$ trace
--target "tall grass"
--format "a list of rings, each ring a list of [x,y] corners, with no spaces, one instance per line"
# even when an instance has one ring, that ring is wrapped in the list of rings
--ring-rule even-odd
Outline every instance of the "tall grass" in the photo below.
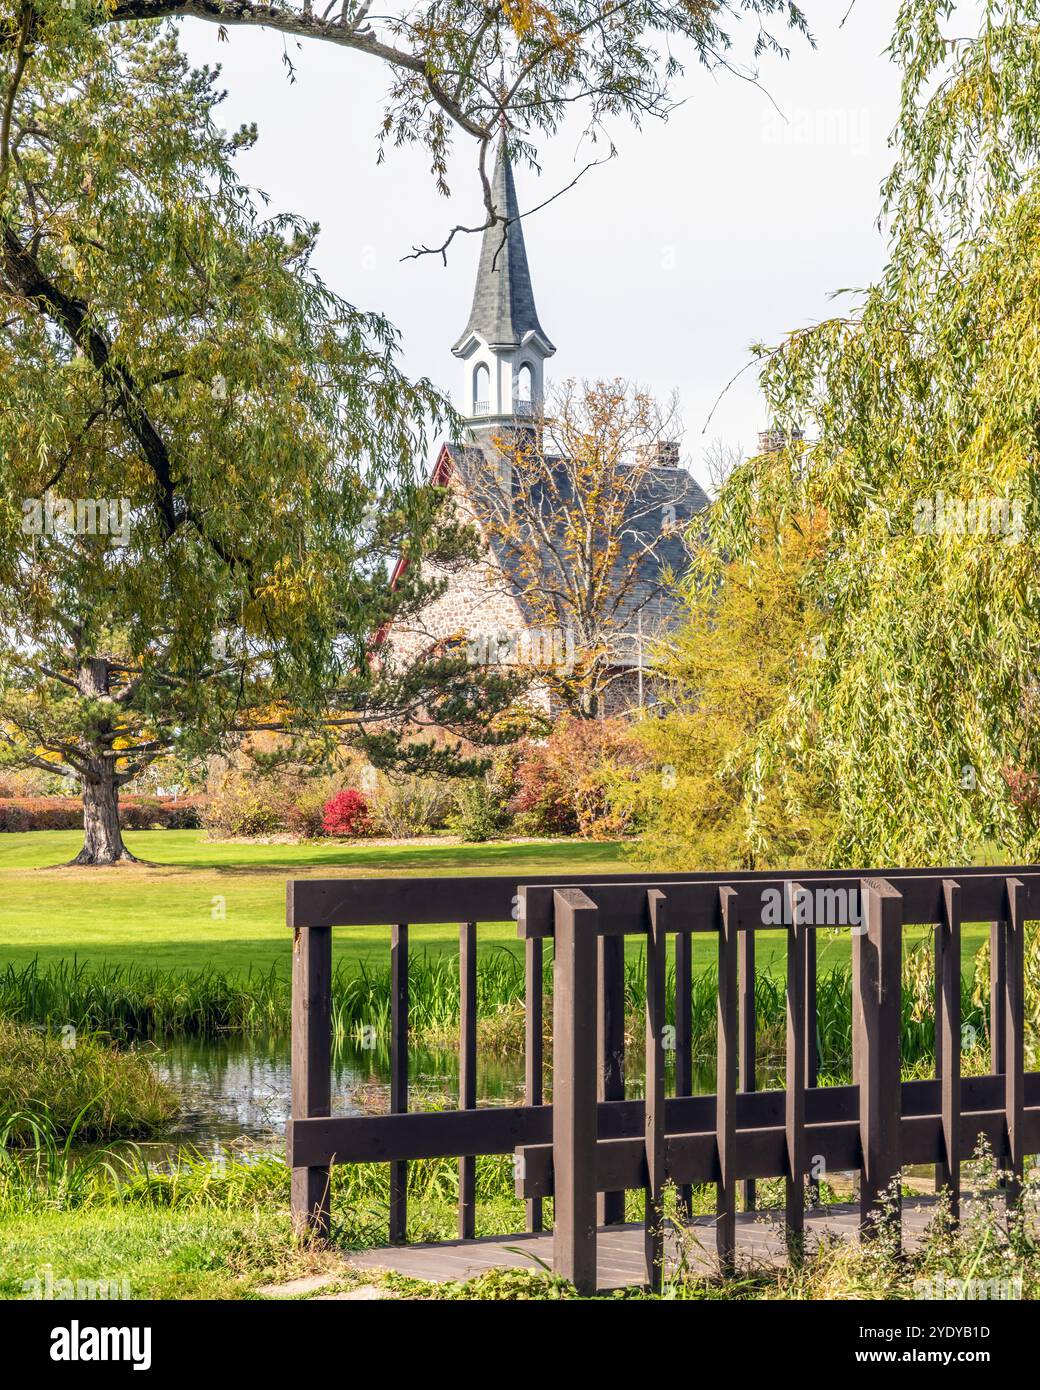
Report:
[[[56,1028],[70,1024],[84,1032],[106,1032],[119,1040],[177,1035],[214,1035],[226,1032],[280,1032],[288,1027],[291,997],[288,980],[275,969],[232,976],[216,970],[167,970],[117,965],[90,966],[74,958],[41,968],[37,960],[19,968],[9,963],[0,973],[0,1015]]]
[[[277,969],[230,975],[217,970],[151,970],[136,966],[106,965],[91,967],[74,960],[41,968],[37,963],[0,969],[0,1015],[57,1028],[70,1023],[82,1032],[104,1032],[121,1041],[144,1037],[217,1036],[227,1033],[285,1036],[291,1028],[291,992],[289,979]],[[387,1041],[390,1027],[391,981],[389,966],[362,962],[336,967],[332,985],[334,1037]],[[523,1045],[523,962],[510,949],[495,947],[481,953],[478,968],[478,1008],[482,1045],[507,1050]],[[452,1044],[456,1039],[459,1019],[459,978],[457,957],[414,953],[409,964],[410,1025],[415,1042]],[[851,1055],[851,966],[841,963],[821,973],[816,987],[820,1056],[826,1065],[841,1066]],[[756,977],[756,1012],[760,1054],[764,1059],[784,1053],[785,985],[781,978],[762,970]],[[717,971],[711,966],[695,973],[692,994],[692,1043],[695,1056],[714,1057],[717,1008]],[[933,1056],[933,1022],[909,988],[903,999],[903,1059],[908,1065]],[[634,1027],[646,1004],[646,964],[642,954],[625,961],[625,1005]],[[963,1022],[985,1036],[986,1017],[963,983]],[[674,1021],[674,967],[668,967],[668,1021]],[[551,963],[547,963],[543,982],[547,995],[552,989]]]
[[[0,1122],[0,1217],[118,1206],[183,1212],[272,1210],[288,1213],[291,1174],[280,1154],[263,1151],[229,1153],[217,1159],[186,1148],[156,1165],[135,1145],[84,1147],[82,1130],[77,1124],[65,1135],[44,1115],[16,1111]],[[351,1246],[385,1242],[389,1199],[389,1170],[386,1164],[336,1165],[331,1172],[331,1199],[335,1239]],[[459,1166],[456,1159],[426,1159],[407,1164],[410,1239],[446,1239],[454,1233],[458,1196]],[[482,1233],[524,1229],[524,1203],[514,1195],[514,1167],[511,1155],[481,1157],[476,1164],[476,1197],[482,1205]]]
[[[819,974],[817,982],[818,1049],[821,1065],[833,1071],[843,1071],[851,1061],[852,1015],[852,965],[842,963]],[[755,978],[755,1007],[758,1056],[765,1062],[784,1057],[786,1033],[786,980],[761,970]],[[691,1042],[695,1059],[714,1060],[716,1048],[718,974],[711,965],[693,976]],[[902,1059],[906,1067],[934,1058],[934,1019],[921,1009],[912,990],[904,990],[902,1028]],[[625,964],[625,1008],[630,1017],[642,1016],[646,999],[646,959],[642,954]],[[985,1036],[988,1021],[982,1009],[973,1001],[971,981],[962,979],[962,1027],[973,1027],[979,1040]],[[668,1023],[674,1023],[675,973],[669,965],[666,991]]]
[[[178,1112],[178,1102],[171,1088],[159,1078],[147,1056],[138,1051],[117,1050],[102,1039],[79,1032],[58,1037],[42,1029],[0,1018],[0,1127],[4,1143],[34,1142],[41,1123],[61,1134],[77,1133],[80,1141],[94,1141],[116,1137],[146,1136],[166,1127]]]
[[[0,1117],[0,1215],[12,1215],[43,1210],[65,1210],[82,1205],[103,1192],[110,1194],[118,1188],[119,1172],[132,1160],[110,1149],[88,1148],[79,1153],[73,1151],[89,1136],[85,1130],[86,1110],[77,1116],[64,1133],[48,1115],[31,1110],[12,1109]]]

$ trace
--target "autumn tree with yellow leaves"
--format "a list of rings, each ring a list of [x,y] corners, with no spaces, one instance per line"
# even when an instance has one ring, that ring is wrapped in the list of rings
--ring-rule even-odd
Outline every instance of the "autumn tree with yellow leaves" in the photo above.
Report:
[[[492,439],[490,459],[469,460],[464,481],[467,499],[486,544],[485,562],[491,583],[509,589],[520,603],[529,632],[539,635],[524,663],[535,665],[554,702],[582,719],[601,716],[612,684],[642,669],[649,682],[649,654],[672,606],[667,595],[685,567],[685,535],[697,505],[705,500],[688,471],[679,464],[675,402],[662,405],[650,393],[621,379],[588,383],[566,382],[549,392],[528,426]]]
[[[803,591],[807,570],[826,542],[820,520],[803,517],[789,521],[778,537],[763,537],[747,556],[729,559],[706,544],[699,548],[684,586],[685,615],[657,657],[664,684],[660,719],[643,720],[637,730],[653,766],[636,782],[617,780],[616,795],[640,814],[645,830],[639,853],[649,862],[709,871],[818,865],[825,858],[834,828],[833,792],[809,747],[801,759],[789,749],[763,766],[763,734],[782,715],[801,670],[813,664],[827,615]]]

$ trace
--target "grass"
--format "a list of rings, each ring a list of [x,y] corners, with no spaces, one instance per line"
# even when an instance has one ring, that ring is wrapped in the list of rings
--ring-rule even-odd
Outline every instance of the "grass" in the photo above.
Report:
[[[287,1210],[287,1170],[274,1158],[225,1164],[187,1158],[170,1173],[157,1174],[132,1149],[124,1152],[97,1150],[76,1158],[44,1122],[27,1150],[6,1155],[0,1166],[0,1299],[94,1297],[149,1299],[224,1299],[248,1296],[257,1284],[307,1275],[338,1264],[335,1255],[294,1238]]]
[[[71,1023],[86,1031],[107,1030],[122,1038],[237,1032],[284,1034],[289,1026],[290,937],[284,924],[285,879],[310,874],[340,875],[597,872],[630,868],[627,844],[560,840],[479,845],[306,843],[297,845],[212,842],[197,830],[129,833],[131,849],[151,864],[102,870],[53,867],[72,854],[78,840],[75,831],[0,835],[0,1014],[54,1026]],[[385,1041],[391,1001],[387,928],[341,928],[335,932],[334,1023],[340,1037],[371,1027]],[[457,925],[413,926],[410,985],[412,1029],[417,1043],[451,1045],[456,1039],[458,1012]],[[478,977],[481,1047],[503,1051],[522,1041],[522,968],[515,923],[481,924]],[[822,1056],[840,1061],[849,1055],[849,934],[823,932],[818,941]],[[763,1056],[783,1048],[785,934],[764,931],[757,936],[759,1018]],[[694,937],[694,1052],[704,1056],[713,1054],[716,1006],[713,940],[706,935]],[[627,1001],[630,1014],[641,1010],[646,993],[642,943],[634,936],[626,942]],[[904,1030],[905,1057],[912,1063],[931,1050],[926,1026],[908,1020]],[[965,977],[986,929],[978,925],[964,930]],[[966,998],[966,1018],[981,1026]],[[906,931],[907,947],[923,932]]]
[[[296,845],[212,842],[200,831],[128,832],[128,848],[151,863],[100,870],[57,867],[76,853],[80,838],[76,832],[51,831],[0,835],[0,964],[26,965],[36,957],[45,965],[75,955],[79,961],[169,969],[211,969],[230,975],[275,969],[289,973],[290,937],[285,924],[285,884],[288,877],[523,873],[604,872],[628,866],[623,845],[596,842],[548,841],[483,845],[427,844],[374,845],[315,842]],[[341,928],[334,935],[337,961],[384,960],[388,957],[388,928]],[[457,951],[458,924],[413,927],[412,944],[415,952]],[[499,942],[519,951],[515,922],[506,922],[481,928],[481,942]]]
[[[279,969],[230,975],[214,970],[148,970],[136,965],[92,965],[75,960],[0,968],[0,1014],[56,1030],[71,1025],[83,1033],[105,1032],[121,1042],[140,1039],[235,1034],[271,1037],[287,1036],[291,1026],[290,981]],[[383,1050],[389,1045],[392,990],[389,963],[385,961],[339,961],[332,986],[333,1038]],[[482,949],[478,962],[478,1040],[483,1055],[522,1053],[524,1034],[524,976],[522,960],[500,944]],[[439,952],[411,956],[409,966],[410,1029],[415,1047],[453,1047],[458,1043],[459,979],[457,955]],[[851,1052],[851,966],[846,960],[820,970],[816,984],[820,1065],[834,1077],[847,1069]],[[902,1057],[909,1067],[932,1059],[934,1039],[931,976],[918,976],[908,959],[904,975]],[[756,974],[757,1051],[763,1068],[784,1057],[786,1024],[786,979],[764,969]],[[693,1058],[709,1063],[715,1059],[717,1015],[717,968],[707,963],[694,975],[691,1005]],[[633,1057],[638,1058],[646,991],[645,956],[638,944],[625,961],[625,1005]],[[980,1043],[987,1039],[988,1017],[972,996],[972,981],[966,972],[962,980],[962,1021]],[[549,951],[543,979],[547,1031],[551,1019],[552,965]],[[666,1019],[674,1023],[674,963],[667,970]]]
[[[332,1257],[302,1248],[293,1240],[286,1215],[272,1208],[255,1210],[168,1211],[161,1208],[128,1209],[118,1204],[106,1209],[43,1213],[12,1218],[0,1224],[0,1299],[29,1298],[49,1280],[60,1298],[65,1287],[83,1284],[114,1283],[125,1297],[137,1299],[235,1299],[249,1296],[258,1284],[307,1275],[336,1263]]]
[[[229,976],[213,971],[147,971],[135,966],[87,966],[77,961],[48,966],[7,967],[0,971],[0,1017],[16,1018],[57,1030],[71,1025],[84,1034],[103,1031],[121,1041],[190,1035],[217,1036],[230,1032],[269,1036],[287,1036],[291,1024],[289,982],[281,971]],[[483,1053],[521,1052],[524,1037],[523,964],[506,948],[484,951],[478,967],[478,1036]],[[378,1046],[386,1047],[390,1036],[391,982],[388,966],[340,962],[333,979],[333,1030],[335,1039],[371,1042],[372,1029]],[[437,954],[411,958],[409,975],[410,1019],[414,1044],[427,1047],[454,1046],[458,1040],[459,982],[457,957]],[[826,1069],[842,1071],[851,1053],[851,971],[848,964],[837,964],[819,974],[817,992],[820,1059]],[[778,975],[762,972],[756,978],[758,1053],[763,1066],[784,1056],[786,1017],[785,984]],[[709,965],[695,976],[692,997],[692,1050],[695,1058],[713,1059],[716,1045],[717,972]],[[914,993],[905,989],[902,1055],[907,1066],[932,1058],[933,1028],[930,1012],[915,1009]],[[641,953],[625,962],[625,1002],[634,1054],[646,998],[645,958]],[[988,1025],[964,980],[962,1018],[983,1039]],[[667,1020],[674,1021],[674,968],[668,967]],[[551,995],[552,963],[546,963],[543,988]]]
[[[400,1276],[346,1271],[336,1250],[385,1238],[387,1207],[386,1165],[335,1168],[332,1197],[334,1247],[325,1249],[293,1239],[287,1209],[289,1174],[279,1157],[260,1155],[233,1157],[219,1163],[191,1156],[160,1173],[132,1154],[95,1160],[78,1180],[69,1180],[70,1157],[42,1135],[43,1160],[23,1159],[0,1166],[0,1298],[34,1297],[51,1288],[55,1297],[71,1297],[80,1285],[114,1287],[116,1297],[201,1299],[261,1296],[264,1285],[319,1273],[328,1279],[321,1292],[378,1282],[387,1296],[405,1299],[493,1300],[574,1298],[574,1289],[537,1268],[488,1272],[469,1282],[436,1286]],[[726,1282],[695,1268],[696,1247],[711,1242],[703,1229],[688,1236],[689,1257],[670,1278],[662,1295],[668,1300],[798,1300],[1011,1297],[1034,1299],[1040,1294],[1040,1248],[1034,1223],[1040,1201],[1040,1168],[1027,1172],[1021,1215],[1006,1216],[992,1158],[983,1152],[964,1172],[965,1188],[974,1194],[959,1228],[953,1225],[942,1202],[921,1247],[901,1252],[883,1238],[866,1244],[826,1241],[796,1268],[747,1267]],[[454,1237],[458,1166],[449,1159],[409,1164],[409,1236],[413,1241]],[[519,1231],[523,1221],[523,1206],[512,1194],[512,1162],[503,1157],[478,1162],[477,1234]],[[694,1213],[710,1215],[714,1208],[714,1186],[694,1190]],[[760,1203],[771,1208],[782,1202],[782,1183],[760,1183]],[[628,1217],[639,1220],[640,1194],[631,1193]],[[613,1293],[612,1298],[647,1298],[642,1290]],[[824,1201],[836,1200],[825,1184]],[[762,1220],[780,1220],[775,1210]]]
[[[531,841],[473,845],[328,843],[266,844],[209,841],[201,831],[128,832],[125,840],[133,852],[150,863],[101,870],[58,868],[76,853],[81,839],[77,831],[0,834],[0,965],[25,966],[37,959],[44,967],[75,956],[78,962],[155,970],[209,970],[228,978],[290,971],[290,944],[285,922],[285,884],[287,877],[415,875],[590,873],[632,870],[631,845],[623,842]],[[365,961],[379,969],[389,957],[387,928],[337,928],[333,953],[337,963]],[[412,951],[415,955],[458,952],[456,923],[411,928]],[[783,967],[784,933],[761,932],[756,941],[760,968],[775,973]],[[480,945],[502,945],[520,955],[515,922],[481,925]],[[820,969],[848,960],[848,934],[820,938]],[[701,968],[714,960],[714,943],[705,935],[694,940],[694,965]],[[985,938],[985,927],[976,925],[963,930],[966,962]],[[625,944],[630,960],[638,954],[639,943],[633,937]]]

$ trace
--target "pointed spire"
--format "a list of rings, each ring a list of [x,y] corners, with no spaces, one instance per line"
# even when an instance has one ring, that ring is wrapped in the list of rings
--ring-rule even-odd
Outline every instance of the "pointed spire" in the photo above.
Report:
[[[492,184],[492,201],[497,214],[508,219],[504,235],[502,221],[497,221],[484,232],[473,302],[466,328],[452,349],[456,356],[472,334],[477,334],[490,346],[519,345],[532,330],[542,339],[548,354],[555,351],[540,324],[536,310],[512,171],[504,135],[499,144]]]

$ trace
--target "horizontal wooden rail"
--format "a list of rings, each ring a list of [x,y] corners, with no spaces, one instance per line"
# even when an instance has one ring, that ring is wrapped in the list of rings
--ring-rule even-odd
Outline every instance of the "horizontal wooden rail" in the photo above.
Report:
[[[671,906],[670,932],[718,933],[720,924],[719,891],[724,886],[733,890],[737,931],[780,930],[787,924],[788,885],[796,881],[806,893],[804,925],[811,928],[862,927],[862,885],[880,880],[828,873],[824,876],[773,877],[760,875],[754,882],[741,882],[727,877],[708,881],[658,877],[653,884],[668,895]],[[647,933],[646,888],[642,882],[614,880],[601,883],[583,882],[580,886],[597,909],[597,932],[605,936]],[[903,895],[903,925],[935,926],[944,919],[943,881],[937,871],[909,874],[904,871],[885,880]],[[1007,873],[988,871],[971,876],[959,875],[962,920],[983,922],[1002,916],[1005,909]],[[525,940],[553,936],[553,885],[524,884],[519,893],[518,935]],[[1016,875],[1022,883],[1025,903],[1023,914],[1026,919],[1040,917],[1040,873],[1024,871]],[[844,905],[855,907],[854,920],[840,921]]]
[[[718,1157],[715,1131],[666,1134],[664,1141],[664,1177],[677,1185],[721,1183],[724,1178]],[[735,1136],[733,1168],[740,1179],[762,1179],[784,1177],[788,1170],[787,1132],[784,1124],[761,1129],[738,1129]],[[647,1180],[644,1140],[640,1137],[597,1141],[593,1180],[598,1191],[642,1187]],[[860,1168],[863,1159],[859,1119],[806,1125],[806,1150],[823,1159],[831,1172]],[[942,1120],[940,1115],[904,1117],[901,1122],[902,1162],[909,1164],[937,1163],[943,1150]],[[553,1196],[552,1144],[525,1146],[520,1149],[516,1195],[525,1198],[544,1198]],[[1004,1108],[987,1111],[963,1111],[960,1159],[971,1159],[980,1136],[995,1147],[1004,1131]],[[1027,1148],[1040,1149],[1040,1106],[1023,1110]]]
[[[533,1106],[486,1106],[473,1110],[439,1111],[290,1120],[287,1129],[290,1163],[300,1167],[336,1163],[392,1162],[413,1159],[508,1153],[524,1146],[551,1142],[551,1105]],[[809,1089],[804,1093],[807,1125],[853,1123],[859,1115],[859,1087],[847,1085]],[[665,1135],[695,1132],[715,1135],[716,1096],[667,1097],[664,1112]],[[781,1128],[785,1123],[785,1090],[736,1093],[735,1118],[736,1131]],[[639,1100],[597,1102],[597,1133],[607,1139],[643,1136],[645,1103]],[[901,1112],[905,1121],[941,1117],[941,1084],[933,1078],[901,1082]],[[1004,1103],[1005,1076],[995,1075],[964,1077],[961,1096],[967,1113],[998,1112]],[[1040,1110],[1040,1072],[1024,1075],[1024,1112]]]
[[[551,889],[564,886],[577,886],[589,891],[605,885],[631,885],[698,884],[716,889],[720,885],[780,885],[795,879],[807,885],[821,880],[842,883],[867,877],[882,877],[903,882],[919,878],[940,882],[946,876],[963,883],[977,877],[1002,881],[1010,875],[1023,879],[1037,875],[1037,866],[1004,868],[876,869],[779,872],[767,875],[749,870],[730,874],[708,873],[573,874],[457,877],[424,877],[300,879],[287,881],[287,926],[293,928],[316,926],[391,926],[401,922],[419,924],[508,922],[516,919],[527,888]],[[551,935],[537,919],[528,916],[525,935]],[[712,930],[711,926],[691,927],[678,923],[673,930]]]

